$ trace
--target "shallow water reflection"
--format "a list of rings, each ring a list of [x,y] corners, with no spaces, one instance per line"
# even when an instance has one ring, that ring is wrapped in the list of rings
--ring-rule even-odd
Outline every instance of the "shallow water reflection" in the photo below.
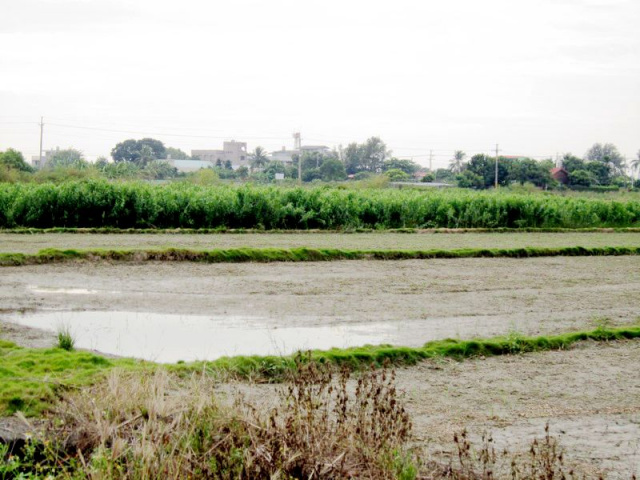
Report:
[[[273,320],[266,317],[234,317],[179,315],[134,312],[77,311],[73,312],[50,312],[18,315],[7,319],[12,322],[31,327],[57,332],[62,327],[69,329],[76,340],[76,348],[90,349],[105,353],[162,362],[212,360],[223,356],[242,355],[283,355],[306,349],[324,349],[387,343],[397,335],[398,326],[390,323],[338,324],[298,327],[273,327]]]

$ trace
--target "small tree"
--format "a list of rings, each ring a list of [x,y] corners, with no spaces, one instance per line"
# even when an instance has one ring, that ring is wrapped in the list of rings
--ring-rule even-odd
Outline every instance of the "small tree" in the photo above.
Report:
[[[324,181],[338,181],[343,180],[347,177],[346,172],[344,165],[337,159],[333,158],[329,158],[324,161],[320,167],[319,170],[321,177]]]
[[[569,174],[569,184],[571,185],[589,187],[596,181],[593,174],[586,170],[575,170]]]
[[[585,153],[585,159],[589,161],[595,161],[611,165],[616,173],[623,173],[624,167],[624,159],[614,144],[608,143],[604,144],[596,143]]]
[[[259,146],[257,146],[254,151],[250,155],[250,162],[252,169],[261,169],[269,162],[269,158],[267,157],[265,149]]]
[[[123,162],[132,162],[142,166],[147,162],[151,160],[166,158],[167,150],[161,141],[150,138],[144,138],[140,140],[129,139],[117,144],[111,151],[111,156],[116,163]]]
[[[452,172],[456,174],[461,173],[464,167],[464,160],[466,156],[466,153],[460,150],[454,151],[454,157],[450,161],[449,168]]]
[[[390,181],[400,182],[410,180],[411,178],[412,177],[402,170],[398,169],[392,169],[385,172],[385,175],[388,176]]]
[[[14,149],[10,148],[4,152],[0,152],[0,164],[10,169],[26,172],[33,172],[33,168],[24,160],[22,153]]]
[[[67,148],[69,149],[56,150],[47,161],[46,167],[51,168],[70,168],[83,169],[88,168],[89,165],[84,158],[82,152],[73,148]]]

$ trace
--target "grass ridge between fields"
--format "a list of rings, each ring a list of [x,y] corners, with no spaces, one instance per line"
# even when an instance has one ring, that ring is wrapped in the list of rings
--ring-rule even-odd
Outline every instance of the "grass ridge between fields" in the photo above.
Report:
[[[310,351],[308,355],[298,354],[286,356],[247,356],[225,357],[216,360],[185,363],[180,362],[165,366],[169,371],[179,374],[208,373],[228,378],[245,379],[262,382],[280,382],[302,362],[315,362],[319,364],[340,366],[354,370],[360,370],[372,366],[410,366],[427,359],[444,358],[462,359],[554,350],[565,350],[578,342],[589,341],[602,342],[640,338],[640,324],[616,328],[603,325],[593,330],[572,332],[557,335],[530,337],[517,334],[491,338],[466,340],[448,339],[428,342],[421,347],[405,347],[384,345]],[[119,368],[133,372],[142,372],[160,368],[158,364],[126,358],[106,358],[91,352],[81,351],[67,351],[59,348],[41,349],[22,348],[8,341],[0,340],[0,415],[10,414],[19,410],[29,415],[37,415],[44,411],[54,402],[60,393],[71,388],[78,388],[96,382],[110,369]]]
[[[113,250],[107,249],[75,250],[45,249],[35,254],[15,253],[0,253],[0,266],[15,266],[57,263],[68,261],[119,261],[132,262],[155,261],[185,261],[209,263],[278,262],[300,262],[346,260],[400,260],[425,259],[488,258],[524,258],[566,256],[607,256],[640,255],[640,247],[534,247],[503,249],[492,249],[476,248],[466,249],[398,250],[358,250],[311,248],[237,248],[201,250],[170,248],[158,250],[152,249]]]

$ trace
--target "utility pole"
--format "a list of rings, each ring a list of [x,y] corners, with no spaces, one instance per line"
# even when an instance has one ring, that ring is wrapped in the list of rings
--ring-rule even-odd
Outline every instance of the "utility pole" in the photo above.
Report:
[[[432,173],[433,172],[432,163],[432,150],[430,150],[429,159],[429,169]]]
[[[40,135],[39,156],[39,161],[38,168],[42,168],[42,160],[43,140],[43,129],[44,125],[43,121],[43,117],[41,115],[40,130]]]
[[[499,188],[498,187],[498,162],[499,146],[500,145],[496,144],[496,148],[495,167],[495,189]]]
[[[301,176],[302,170],[301,166],[302,162],[301,136],[299,132],[297,132],[293,134],[294,138],[294,149],[297,149],[299,153],[298,154],[298,185],[301,185],[302,181]]]

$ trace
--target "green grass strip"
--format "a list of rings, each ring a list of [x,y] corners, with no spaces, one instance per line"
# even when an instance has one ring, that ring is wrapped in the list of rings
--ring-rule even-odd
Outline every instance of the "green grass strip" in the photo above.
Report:
[[[56,263],[71,261],[126,261],[130,262],[155,261],[186,261],[210,263],[275,262],[297,262],[347,260],[396,260],[429,259],[482,258],[523,258],[565,256],[607,256],[640,255],[640,247],[578,247],[544,248],[540,247],[530,248],[498,249],[412,250],[355,250],[296,248],[287,249],[269,248],[241,248],[219,249],[207,251],[173,248],[161,250],[68,250],[46,249],[34,254],[12,253],[0,253],[0,266],[14,266]]]
[[[49,234],[56,233],[79,234],[215,234],[303,234],[336,233],[350,234],[359,233],[406,233],[410,234],[427,233],[558,233],[640,233],[640,228],[636,227],[618,228],[511,228],[504,227],[500,228],[428,228],[424,229],[416,228],[377,229],[365,228],[341,229],[273,229],[269,230],[261,229],[235,229],[222,227],[216,228],[175,228],[171,229],[159,228],[127,228],[123,229],[110,227],[84,228],[65,227],[45,228],[24,228],[0,228],[0,234]]]
[[[38,415],[51,407],[63,392],[76,388],[81,388],[101,380],[110,369],[119,368],[134,372],[147,372],[157,368],[166,368],[174,373],[188,375],[196,372],[264,382],[280,382],[301,362],[313,361],[323,365],[344,366],[354,370],[360,370],[372,366],[411,366],[424,359],[445,358],[463,359],[544,351],[568,349],[577,342],[588,341],[602,342],[640,338],[640,325],[615,328],[602,326],[590,331],[573,332],[552,336],[529,337],[518,335],[511,335],[486,339],[463,340],[449,339],[429,342],[417,348],[383,345],[309,352],[309,355],[296,354],[288,356],[246,356],[224,357],[214,361],[172,364],[163,366],[154,363],[124,358],[106,358],[90,352],[78,351],[68,351],[57,348],[45,349],[31,349],[19,347],[10,342],[0,340],[0,415],[7,415],[19,410],[28,415]]]
[[[448,339],[429,342],[422,347],[415,348],[386,345],[316,351],[312,351],[309,356],[300,355],[284,356],[246,356],[226,357],[210,362],[202,362],[173,366],[174,369],[221,372],[241,378],[274,382],[280,381],[289,371],[296,368],[297,362],[313,361],[320,364],[346,366],[354,370],[375,366],[379,367],[384,365],[399,366],[407,366],[414,365],[422,360],[438,358],[452,358],[460,360],[476,357],[484,357],[554,350],[565,350],[578,342],[591,340],[596,342],[635,339],[640,338],[640,326],[616,328],[600,327],[590,331],[575,332],[551,336],[528,337],[519,335],[512,335],[487,339],[462,340]]]
[[[313,361],[323,365],[344,366],[354,370],[384,365],[399,366],[413,365],[422,360],[436,358],[451,358],[462,360],[466,358],[508,355],[549,350],[566,350],[576,343],[589,340],[599,342],[640,338],[640,326],[629,326],[619,328],[599,327],[594,330],[569,333],[553,336],[527,337],[518,335],[472,340],[458,340],[450,339],[428,342],[424,346],[415,348],[386,345],[311,351],[309,355],[224,357],[214,361],[172,364],[164,367],[173,372],[180,374],[203,372],[262,382],[279,382],[301,362]],[[22,348],[10,342],[0,340],[0,415],[9,415],[19,410],[28,415],[38,415],[52,406],[63,392],[88,385],[100,380],[109,369],[118,368],[133,372],[145,372],[161,367],[155,363],[125,358],[106,358],[90,352],[78,351],[68,351],[57,348],[41,349]]]

